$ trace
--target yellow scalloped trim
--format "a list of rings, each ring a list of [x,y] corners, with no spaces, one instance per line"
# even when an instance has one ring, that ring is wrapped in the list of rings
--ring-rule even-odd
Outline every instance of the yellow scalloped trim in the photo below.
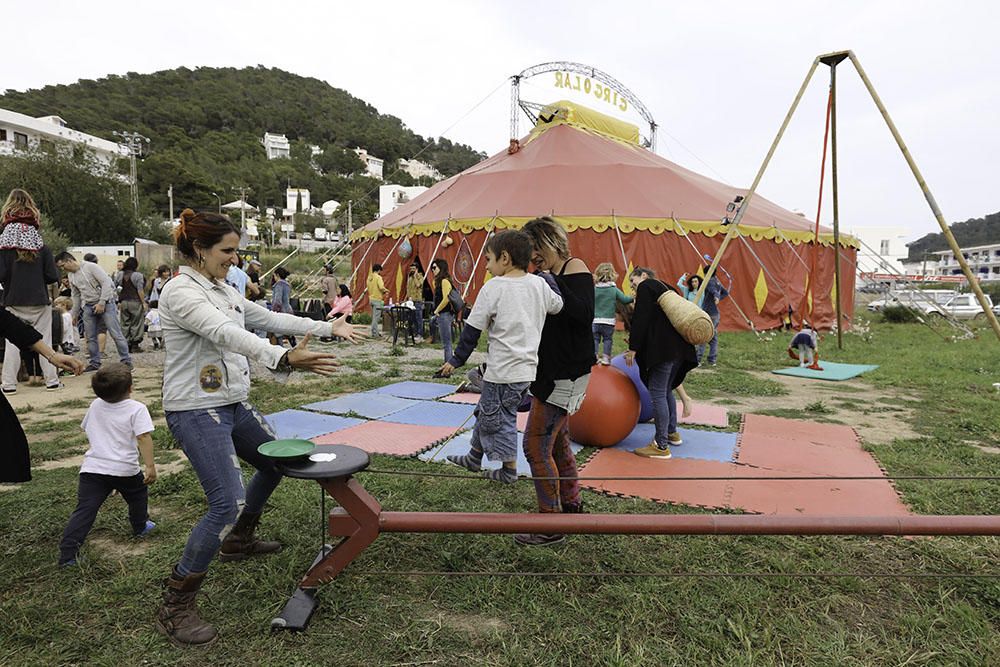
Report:
[[[688,232],[695,232],[711,238],[726,233],[728,228],[717,221],[679,220],[668,218],[661,219],[599,216],[592,217],[574,216],[556,216],[558,220],[569,233],[581,229],[589,229],[599,233],[614,229],[615,221],[622,233],[645,231],[658,235],[668,232],[677,232],[677,222]],[[418,235],[427,237],[442,232],[446,226],[449,232],[456,231],[466,234],[489,228],[492,223],[495,229],[520,229],[532,217],[507,217],[442,220],[429,223],[370,231],[358,230],[351,235],[352,242],[384,236],[395,239],[403,235],[409,236]],[[756,241],[769,240],[780,244],[786,239],[794,245],[814,242],[813,231],[778,230],[774,227],[762,227],[742,224],[739,228],[742,235]],[[843,233],[840,238],[840,246],[860,249],[859,240]],[[821,233],[818,238],[821,245],[833,246],[833,233]]]

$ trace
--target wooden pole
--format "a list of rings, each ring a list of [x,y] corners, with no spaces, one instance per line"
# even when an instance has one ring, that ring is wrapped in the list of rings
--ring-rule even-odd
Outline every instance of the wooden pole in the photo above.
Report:
[[[819,58],[815,58],[781,125],[777,134],[761,165],[751,186],[740,205],[723,241],[712,262],[696,295],[695,303],[702,299],[709,281],[714,274],[729,244],[735,235],[741,221],[779,143],[819,63]]]
[[[849,50],[847,54],[854,66],[886,123],[924,195],[953,253],[978,300],[996,336],[1000,341],[1000,325],[987,300],[975,276],[969,267],[937,203],[902,138],[856,56]]]
[[[831,180],[833,204],[833,239],[835,258],[834,276],[835,284],[835,305],[837,328],[837,341],[838,349],[843,349],[843,330],[839,232],[839,209],[838,186],[837,153],[836,77],[836,65],[848,56],[844,53],[838,53],[821,58],[822,62],[830,67],[831,86],[830,103],[831,127]],[[815,241],[819,246],[818,235]]]

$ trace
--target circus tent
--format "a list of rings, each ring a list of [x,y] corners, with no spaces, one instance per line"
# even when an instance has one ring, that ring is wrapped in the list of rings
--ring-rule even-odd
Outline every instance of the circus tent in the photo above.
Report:
[[[585,260],[592,269],[600,262],[611,261],[622,279],[633,266],[651,266],[663,280],[672,283],[684,272],[696,272],[707,255],[714,256],[726,233],[727,205],[746,191],[715,181],[665,159],[639,146],[636,127],[568,102],[550,104],[530,134],[518,143],[453,177],[440,182],[405,205],[363,227],[352,235],[355,286],[362,288],[371,264],[382,263],[387,286],[396,302],[405,298],[406,268],[418,259],[424,268],[437,257],[446,259],[470,302],[487,277],[480,251],[493,230],[515,228],[540,215],[551,215],[568,230],[572,253]],[[825,329],[835,323],[834,251],[832,233],[822,226],[817,240],[811,221],[756,195],[722,261],[721,281],[733,294],[720,305],[722,330],[778,327],[790,307]],[[843,287],[842,309],[849,318],[853,313],[855,239],[842,236],[840,250]]]

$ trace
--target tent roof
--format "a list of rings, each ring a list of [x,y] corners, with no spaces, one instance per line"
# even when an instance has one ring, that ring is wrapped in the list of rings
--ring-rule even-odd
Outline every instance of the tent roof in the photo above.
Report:
[[[547,125],[539,123],[516,153],[503,151],[453,177],[440,182],[406,204],[355,232],[354,239],[407,234],[434,234],[447,228],[467,232],[488,227],[514,228],[539,215],[553,215],[570,231],[582,227],[603,231],[616,225],[623,231],[648,230],[656,234],[666,231],[695,231],[711,236],[726,231],[721,222],[729,202],[746,191],[695,173],[649,151],[578,124],[564,121]],[[798,243],[813,240],[813,222],[756,194],[742,221],[740,232],[754,239],[788,240]],[[832,243],[832,236],[827,228],[821,228],[820,242]],[[854,240],[844,235],[841,243],[852,244]]]

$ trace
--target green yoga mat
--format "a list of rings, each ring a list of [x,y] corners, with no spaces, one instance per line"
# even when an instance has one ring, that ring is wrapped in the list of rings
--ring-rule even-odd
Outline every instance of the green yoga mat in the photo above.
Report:
[[[841,381],[850,379],[869,371],[877,369],[879,365],[852,364],[838,363],[820,360],[819,364],[824,370],[818,371],[802,367],[792,367],[773,370],[772,373],[777,374],[832,381]]]

